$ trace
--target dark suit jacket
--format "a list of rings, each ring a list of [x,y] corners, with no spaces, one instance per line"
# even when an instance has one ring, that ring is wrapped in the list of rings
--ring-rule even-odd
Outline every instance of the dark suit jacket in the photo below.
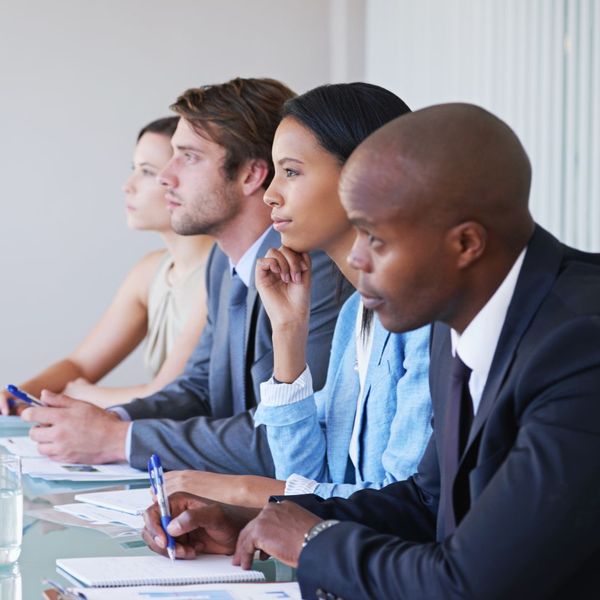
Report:
[[[319,534],[301,553],[298,575],[304,598],[314,598],[318,589],[343,598],[465,598],[486,599],[583,598],[600,597],[600,255],[585,254],[566,247],[538,226],[531,240],[508,312],[463,458],[453,485],[453,505],[459,524],[455,533],[443,540],[444,520],[440,495],[440,453],[445,438],[444,421],[451,355],[448,327],[436,324],[433,336],[430,379],[435,423],[433,435],[416,476],[378,491],[360,491],[347,500],[320,501],[313,496],[299,496],[294,499],[322,517],[348,520]]]
[[[231,278],[227,256],[216,245],[207,263],[208,320],[200,339],[181,376],[158,393],[122,406],[134,422],[132,428],[130,462],[135,467],[144,468],[152,452],[158,453],[166,469],[197,469],[227,473],[273,475],[274,469],[264,428],[255,429],[252,416],[259,397],[259,384],[271,377],[273,368],[272,333],[269,319],[261,303],[252,277],[247,299],[247,314],[252,316],[244,333],[240,332],[240,342],[246,345],[249,358],[246,379],[249,384],[246,405],[242,405],[239,391],[231,389],[231,373],[229,365],[228,320],[228,297]],[[341,303],[352,291],[346,284],[343,289],[341,302],[336,297],[336,281],[333,264],[324,253],[312,253],[312,301],[307,356],[317,389],[324,385],[334,327]],[[280,247],[280,235],[271,229],[260,248],[257,256],[263,256],[270,247]]]

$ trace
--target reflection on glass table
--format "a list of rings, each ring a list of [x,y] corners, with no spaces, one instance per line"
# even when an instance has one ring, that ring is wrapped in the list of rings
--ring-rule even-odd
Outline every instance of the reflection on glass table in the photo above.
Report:
[[[127,482],[117,485],[113,482],[105,483],[58,481],[48,481],[23,475],[24,517],[22,551],[18,562],[5,571],[0,571],[0,599],[5,600],[39,600],[42,596],[42,591],[48,587],[42,583],[43,579],[55,580],[64,585],[73,585],[56,573],[56,559],[97,556],[121,556],[152,555],[139,536],[118,525],[95,527],[88,523],[79,523],[85,526],[74,526],[67,523],[71,515],[53,510],[55,505],[75,502],[75,495],[96,490],[129,489],[149,486],[147,481]],[[293,570],[277,561],[255,561],[254,568],[263,572],[268,581],[288,581],[295,578]],[[0,423],[0,436],[27,435],[25,428],[7,427]],[[152,499],[148,491],[149,504]]]

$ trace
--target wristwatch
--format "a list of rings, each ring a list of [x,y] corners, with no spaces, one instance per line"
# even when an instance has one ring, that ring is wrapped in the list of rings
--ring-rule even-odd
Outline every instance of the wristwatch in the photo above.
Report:
[[[315,525],[305,534],[303,543],[302,548],[306,547],[307,544],[319,534],[325,530],[339,523],[339,520],[329,519],[331,520],[325,520],[320,522]]]

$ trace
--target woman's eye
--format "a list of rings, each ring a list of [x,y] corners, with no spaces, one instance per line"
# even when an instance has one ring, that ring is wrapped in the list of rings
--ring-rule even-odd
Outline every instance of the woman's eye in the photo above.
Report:
[[[148,169],[142,169],[141,171],[144,176],[147,176],[154,177],[155,175],[156,174],[152,171]]]
[[[377,244],[381,241],[380,240],[371,234],[367,234],[367,238],[368,244],[372,246]]]
[[[298,172],[292,169],[286,168],[285,170],[284,168],[285,177],[288,178],[293,177],[298,175]]]

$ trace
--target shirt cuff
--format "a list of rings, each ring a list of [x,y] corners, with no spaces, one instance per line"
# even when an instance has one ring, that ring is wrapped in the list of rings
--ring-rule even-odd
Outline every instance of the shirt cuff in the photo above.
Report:
[[[131,447],[132,433],[133,422],[131,422],[128,428],[126,439],[125,448],[125,454],[127,462],[130,462]],[[118,406],[107,409],[110,413],[111,412],[115,413],[122,421],[131,421],[129,414],[121,407]]]
[[[276,382],[272,376],[268,381],[260,383],[260,391],[261,403],[267,406],[282,406],[291,404],[297,402],[306,398],[313,394],[313,386],[311,373],[308,365],[305,369],[295,381],[289,384]]]
[[[313,494],[318,485],[318,482],[294,473],[287,478],[284,493],[284,495],[290,495]]]
[[[130,421],[132,420],[130,416],[124,408],[120,406],[116,406],[107,409],[108,412],[112,412],[116,414],[123,421]]]

